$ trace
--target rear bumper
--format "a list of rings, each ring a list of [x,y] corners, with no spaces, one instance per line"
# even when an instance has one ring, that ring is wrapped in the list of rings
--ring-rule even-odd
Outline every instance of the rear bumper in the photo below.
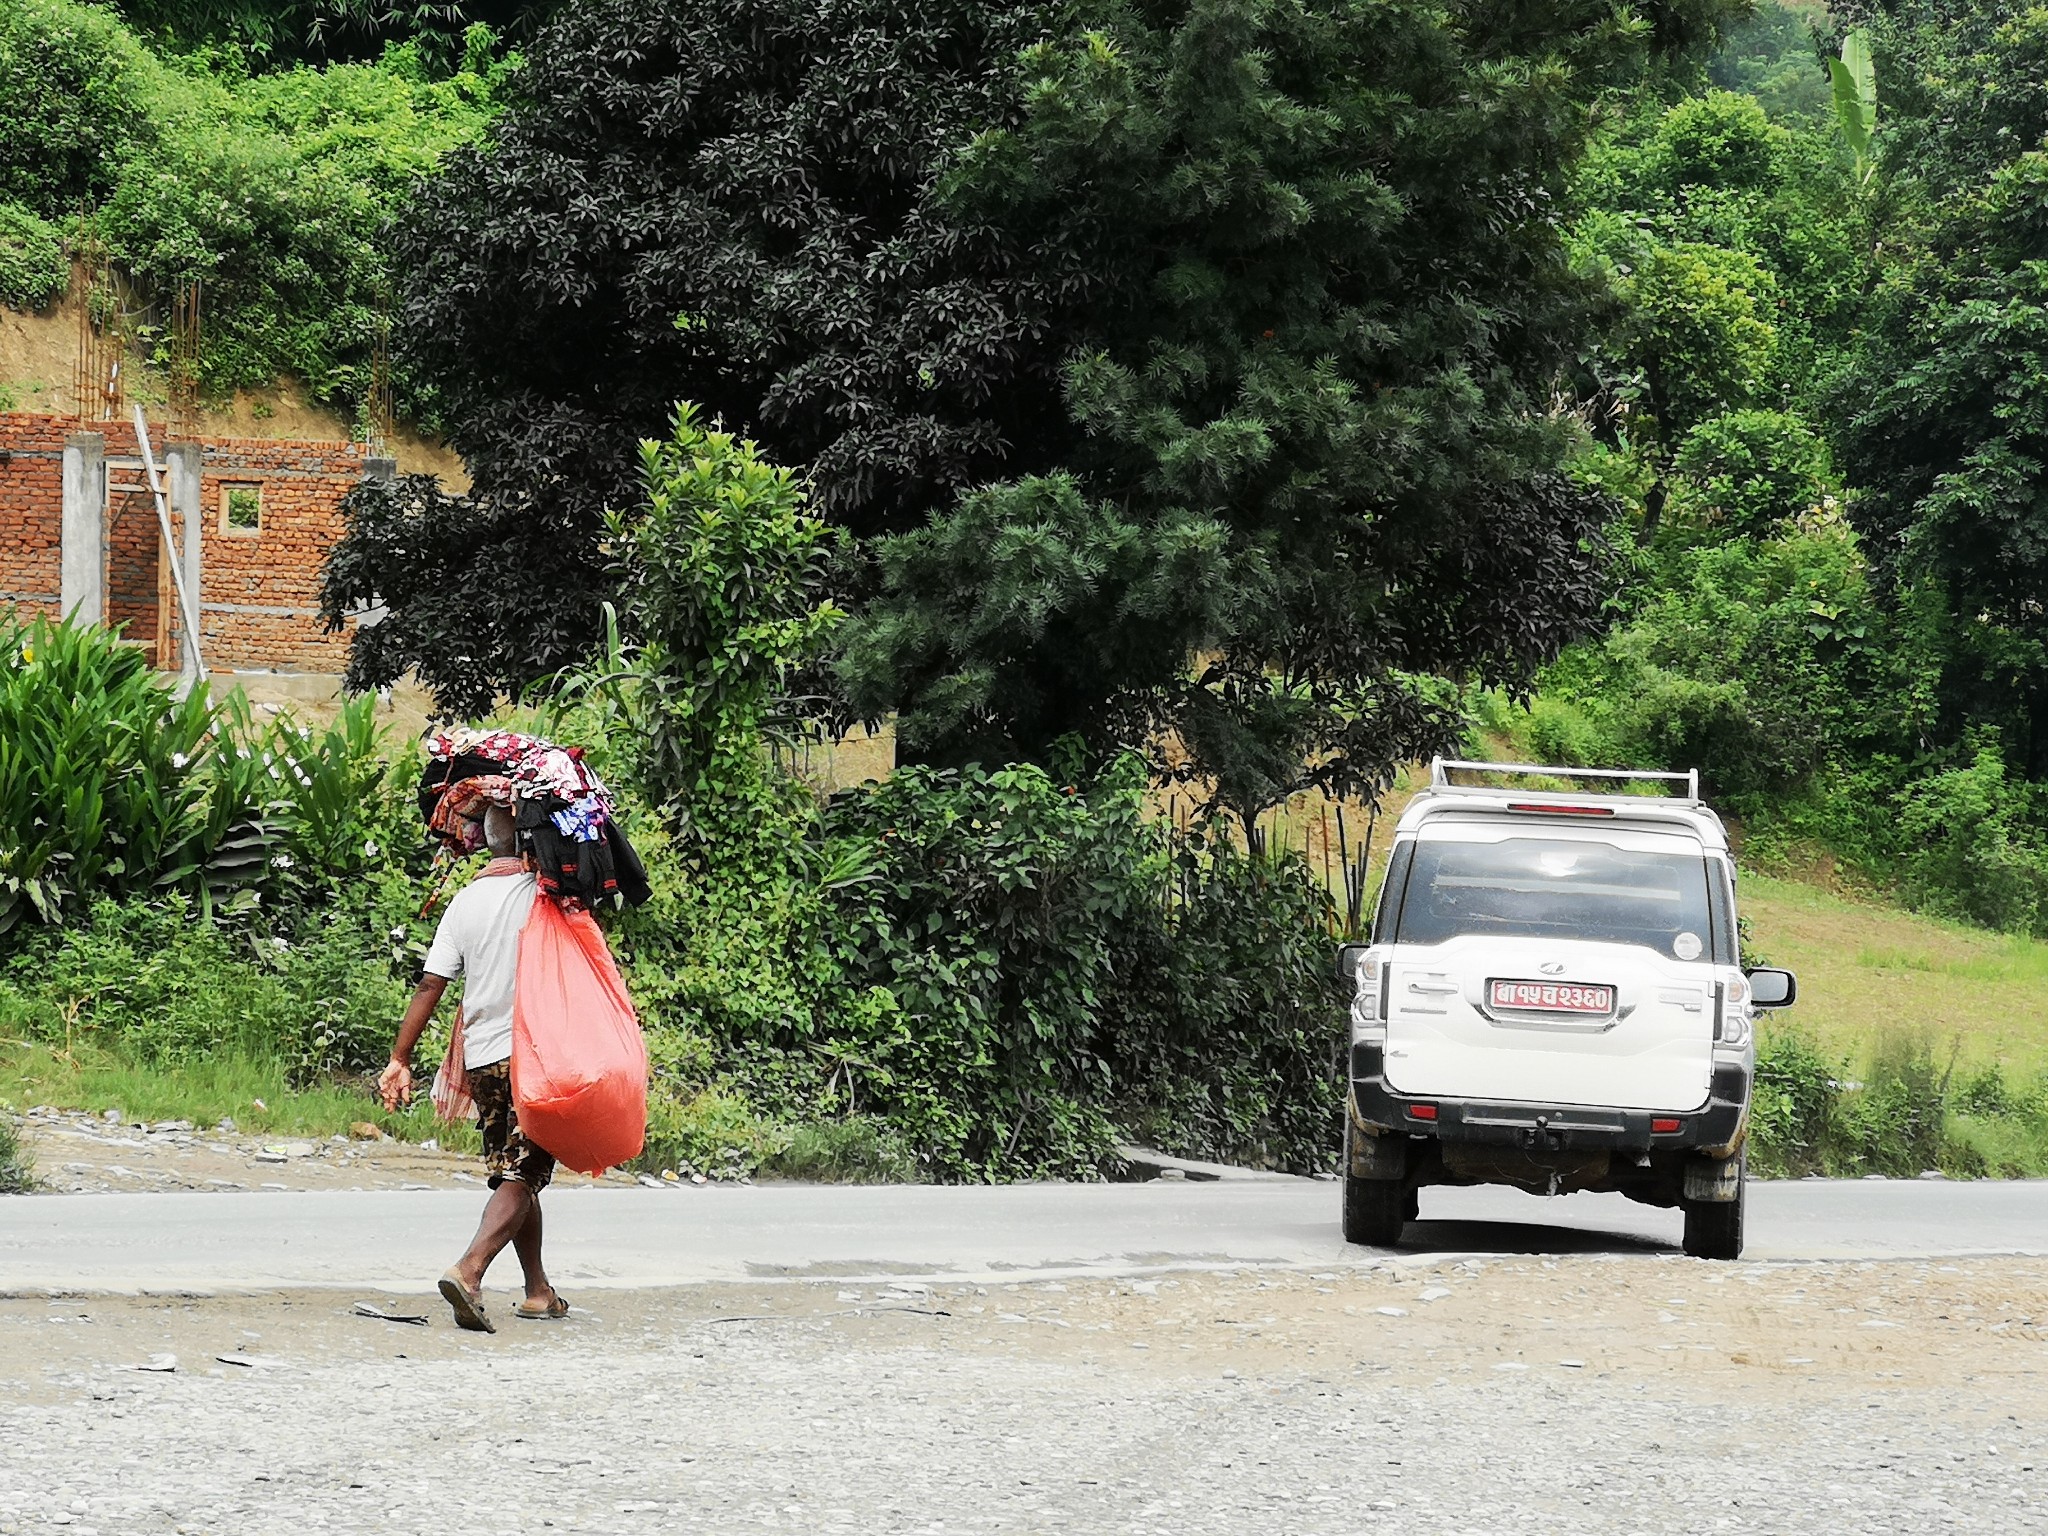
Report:
[[[1562,1152],[1606,1150],[1685,1151],[1725,1157],[1739,1148],[1746,1126],[1752,1074],[1740,1063],[1715,1062],[1707,1105],[1700,1109],[1682,1113],[1563,1104],[1488,1101],[1400,1095],[1387,1088],[1381,1046],[1355,1043],[1351,1050],[1351,1114],[1366,1131],[1515,1148],[1527,1152]],[[1418,1105],[1435,1108],[1434,1118],[1420,1118],[1411,1111]],[[1655,1130],[1655,1122],[1678,1121],[1676,1130]]]

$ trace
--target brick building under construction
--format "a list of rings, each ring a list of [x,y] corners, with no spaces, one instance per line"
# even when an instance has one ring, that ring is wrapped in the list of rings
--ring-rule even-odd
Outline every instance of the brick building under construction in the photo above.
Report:
[[[17,411],[0,413],[0,606],[120,627],[126,640],[147,648],[156,667],[170,671],[185,663],[183,622],[170,560],[177,560],[197,607],[201,658],[209,671],[245,670],[334,674],[344,670],[348,633],[324,633],[317,614],[323,561],[343,530],[341,498],[362,479],[392,476],[396,465],[359,443],[190,437],[164,444],[151,424],[171,525],[171,550],[166,547],[132,424]]]

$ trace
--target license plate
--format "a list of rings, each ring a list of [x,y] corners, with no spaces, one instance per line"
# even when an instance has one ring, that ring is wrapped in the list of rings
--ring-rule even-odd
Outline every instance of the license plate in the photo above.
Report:
[[[1491,1003],[1496,1008],[1595,1015],[1612,1013],[1616,995],[1612,986],[1517,980],[1494,979],[1490,984]]]

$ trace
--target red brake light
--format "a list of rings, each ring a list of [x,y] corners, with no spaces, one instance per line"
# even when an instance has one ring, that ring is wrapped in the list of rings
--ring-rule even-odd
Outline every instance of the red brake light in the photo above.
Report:
[[[1677,1118],[1653,1118],[1651,1127],[1653,1134],[1666,1134],[1678,1132],[1682,1127],[1682,1121]]]
[[[1509,802],[1507,809],[1513,811],[1566,815],[1593,816],[1612,816],[1616,813],[1612,807],[1528,802]]]
[[[1407,1109],[1408,1115],[1412,1118],[1424,1121],[1435,1121],[1438,1116],[1438,1107],[1433,1104],[1410,1104]]]

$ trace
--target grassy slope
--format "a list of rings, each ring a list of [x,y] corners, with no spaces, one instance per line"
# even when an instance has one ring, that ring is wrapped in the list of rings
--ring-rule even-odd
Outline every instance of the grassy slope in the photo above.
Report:
[[[1756,953],[1799,974],[1802,1002],[1778,1018],[1803,1028],[1827,1047],[1851,1059],[1863,1057],[1887,1032],[1925,1033],[1940,1060],[1959,1042],[1959,1060],[1973,1065],[1996,1061],[2026,1078],[2048,1070],[2048,945],[1919,916],[1895,908],[1850,899],[1812,886],[1745,873],[1738,896]]]

